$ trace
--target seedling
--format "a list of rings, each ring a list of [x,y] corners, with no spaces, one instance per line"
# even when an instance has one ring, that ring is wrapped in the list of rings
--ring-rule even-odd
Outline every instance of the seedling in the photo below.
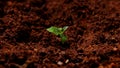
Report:
[[[60,28],[53,26],[49,28],[47,28],[47,32],[48,31],[60,37],[61,38],[61,42],[64,43],[66,40],[67,42],[67,37],[63,34],[68,27],[69,26],[65,26],[62,28]]]

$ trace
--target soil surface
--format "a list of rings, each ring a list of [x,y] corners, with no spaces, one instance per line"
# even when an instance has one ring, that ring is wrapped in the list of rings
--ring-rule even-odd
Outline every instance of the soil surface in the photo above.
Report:
[[[120,0],[0,0],[0,68],[120,68]],[[63,44],[61,42],[59,37],[51,33],[46,30],[48,28],[52,26],[55,26],[60,27],[69,26],[67,30],[63,33],[67,36],[68,40]]]

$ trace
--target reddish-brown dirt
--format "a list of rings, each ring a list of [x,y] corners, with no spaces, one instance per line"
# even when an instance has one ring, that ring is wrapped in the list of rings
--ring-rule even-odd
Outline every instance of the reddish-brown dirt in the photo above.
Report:
[[[120,68],[120,0],[0,0],[0,68]],[[62,27],[65,26],[69,26],[69,27],[65,32],[64,34],[68,37],[68,39],[63,45],[61,42],[59,37],[45,30],[50,27],[53,26]]]

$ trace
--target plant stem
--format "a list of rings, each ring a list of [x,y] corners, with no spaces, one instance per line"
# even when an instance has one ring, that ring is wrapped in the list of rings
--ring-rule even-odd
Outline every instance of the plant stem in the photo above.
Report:
[[[64,43],[67,39],[67,38],[64,34],[60,34],[60,36],[62,44],[64,44]]]

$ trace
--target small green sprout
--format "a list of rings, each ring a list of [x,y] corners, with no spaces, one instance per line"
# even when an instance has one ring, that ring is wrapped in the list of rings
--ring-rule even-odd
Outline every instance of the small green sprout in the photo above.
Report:
[[[63,34],[68,27],[69,26],[65,26],[62,28],[60,28],[53,26],[49,28],[47,28],[47,32],[48,31],[58,36],[60,36],[62,44],[63,43],[67,40],[67,37]]]

